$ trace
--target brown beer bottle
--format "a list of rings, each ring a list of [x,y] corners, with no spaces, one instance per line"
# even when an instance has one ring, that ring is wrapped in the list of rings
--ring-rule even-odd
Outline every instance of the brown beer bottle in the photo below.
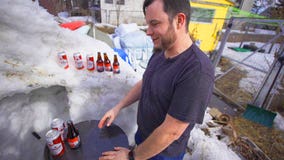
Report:
[[[71,149],[75,149],[79,147],[81,143],[80,140],[79,132],[78,131],[74,126],[72,121],[70,119],[68,122],[67,120],[68,130],[67,137],[67,141]]]
[[[108,71],[112,71],[112,68],[110,60],[109,61],[108,57],[106,53],[104,53],[104,62],[105,70]]]
[[[100,51],[99,53],[98,51],[96,64],[97,66],[97,71],[99,72],[103,72],[104,70],[104,63],[102,59]]]
[[[120,73],[120,69],[119,64],[117,57],[117,55],[114,55],[113,68],[113,73],[117,74]]]

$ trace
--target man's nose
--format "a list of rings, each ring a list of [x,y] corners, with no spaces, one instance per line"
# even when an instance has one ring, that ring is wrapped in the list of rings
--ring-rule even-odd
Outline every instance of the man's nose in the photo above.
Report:
[[[147,31],[146,29],[146,34],[149,36],[151,36],[153,33],[152,29],[150,29],[152,28],[148,26]]]

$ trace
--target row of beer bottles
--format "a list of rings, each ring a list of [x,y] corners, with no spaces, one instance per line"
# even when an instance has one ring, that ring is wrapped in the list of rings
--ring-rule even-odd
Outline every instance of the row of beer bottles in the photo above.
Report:
[[[95,69],[95,65],[96,63],[97,68],[96,68],[98,72],[108,71],[112,71],[117,74],[120,73],[120,69],[118,60],[117,55],[114,55],[114,60],[112,65],[106,53],[103,54],[104,58],[104,60],[103,60],[100,52],[98,52],[97,56],[97,60],[95,63],[94,58],[95,59],[93,55],[88,55],[86,56],[87,62],[87,69],[90,71],[94,71]],[[83,63],[82,55],[78,52],[79,53],[74,53],[73,56],[75,64],[75,67],[80,70],[85,68],[85,67]],[[60,65],[66,69],[70,68],[69,67],[69,65],[66,53],[64,52],[59,52],[58,55]]]
[[[97,65],[97,70],[98,72],[109,71],[109,72],[113,71],[113,73],[120,73],[120,69],[118,60],[117,55],[114,55],[114,60],[112,65],[111,66],[111,62],[108,57],[106,53],[103,54],[104,60],[103,60],[100,52],[98,52],[97,56],[96,67]]]

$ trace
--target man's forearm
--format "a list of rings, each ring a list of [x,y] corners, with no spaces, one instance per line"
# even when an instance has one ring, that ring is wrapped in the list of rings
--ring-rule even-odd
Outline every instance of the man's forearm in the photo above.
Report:
[[[126,95],[116,106],[118,109],[121,109],[130,105],[135,102],[140,98],[142,86],[142,80],[141,80],[135,84],[132,88]]]
[[[148,159],[158,154],[166,148],[172,143],[180,137],[187,127],[188,127],[189,123],[180,121],[168,115],[167,115],[165,120],[159,127],[155,129],[149,137],[142,143],[135,148],[134,152],[135,156],[135,160],[143,160]]]
[[[157,128],[145,141],[135,148],[135,160],[145,160],[150,158],[159,153],[171,144],[175,139],[174,137],[168,134],[164,133],[162,129]]]

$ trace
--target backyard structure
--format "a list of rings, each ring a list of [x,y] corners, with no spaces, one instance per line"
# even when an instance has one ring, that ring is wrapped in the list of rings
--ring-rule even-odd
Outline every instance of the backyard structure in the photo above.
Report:
[[[229,14],[230,9],[229,11],[230,6],[234,6],[234,3],[231,2],[226,0],[218,0],[220,1],[214,0],[193,0],[192,2],[191,0],[192,12],[191,21],[189,27],[190,33],[193,38],[203,51],[208,53],[214,51],[218,43],[225,20]]]
[[[282,61],[280,61],[284,54],[284,43],[283,39],[284,33],[284,20],[262,19],[240,18],[231,18],[228,23],[217,53],[213,58],[213,63],[215,67],[220,66],[222,59],[228,59],[232,64],[222,71],[224,72],[216,76],[216,86],[215,91],[219,94],[228,99],[233,103],[241,108],[245,108],[247,104],[252,104],[265,109],[269,109],[274,97],[275,96],[283,78],[284,72]],[[246,87],[238,87],[245,81],[241,78],[250,79],[253,76],[257,77],[257,81],[250,81]],[[242,52],[242,58],[234,58],[234,54],[238,52]],[[224,53],[226,47],[229,47],[233,49],[230,53]],[[264,60],[254,61],[261,56],[265,59]],[[237,87],[234,88],[232,83],[237,84]],[[238,79],[238,81],[232,81],[232,79]],[[240,30],[236,30],[236,28],[243,28]],[[245,52],[244,48],[248,49]],[[242,76],[239,78],[235,77]]]
[[[251,15],[246,15],[232,7],[235,5],[231,1],[223,0],[219,1],[215,0],[192,0],[191,3],[193,10],[191,22],[189,28],[190,32],[195,40],[196,44],[200,45],[202,50],[210,54],[214,60],[214,64],[216,67],[222,56],[225,57],[221,50],[224,50],[225,46],[222,47],[222,43],[225,45],[224,37],[227,37],[227,42],[236,42],[238,46],[234,46],[240,48],[244,45],[248,45],[248,43],[264,43],[269,42],[268,49],[265,49],[266,55],[274,55],[276,51],[274,48],[278,46],[281,38],[274,38],[276,40],[269,41],[269,39],[274,39],[272,35],[264,34],[256,34],[258,28],[248,24],[252,21],[254,21],[254,19],[236,20],[235,18],[233,24],[227,19],[231,17],[249,17]],[[135,22],[139,25],[145,25],[143,13],[141,7],[143,0],[135,1],[135,4],[128,0],[121,1],[115,0],[108,0],[104,1],[94,0],[87,4],[90,10],[89,14],[93,16],[99,22],[116,25],[126,23],[131,23]],[[234,99],[233,97],[239,97],[234,101],[240,106],[244,106],[248,103],[253,103],[256,95],[260,92],[261,84],[255,83],[253,90],[243,93],[244,89],[238,92],[235,90],[228,92],[221,89],[221,91],[228,94],[224,96]],[[246,64],[247,67],[249,65],[264,76],[259,80],[264,82],[264,78],[270,72],[273,60],[269,63],[269,67],[265,69],[262,67],[258,68],[254,65]],[[72,13],[75,14],[75,9],[86,7],[85,3],[74,0],[72,0],[72,5],[77,6],[72,9]],[[283,27],[281,30],[281,24],[277,24],[278,26],[276,32],[273,32],[270,25],[263,25],[268,27],[263,29],[274,33],[275,34],[283,32]],[[230,74],[234,72],[236,67],[227,72],[223,75],[216,78],[217,87],[219,82]],[[227,24],[232,25],[228,34],[221,31]],[[229,92],[240,93],[239,95],[228,96]],[[218,57],[215,59],[216,54],[211,54],[218,50]],[[134,54],[140,49],[132,48]],[[141,56],[134,55],[128,57],[141,58]],[[218,46],[221,37],[223,40],[219,48]],[[252,34],[247,34],[253,30],[256,32]],[[232,88],[233,84],[229,84],[229,88]],[[230,61],[237,61],[231,58]],[[233,74],[237,76],[241,74]]]

